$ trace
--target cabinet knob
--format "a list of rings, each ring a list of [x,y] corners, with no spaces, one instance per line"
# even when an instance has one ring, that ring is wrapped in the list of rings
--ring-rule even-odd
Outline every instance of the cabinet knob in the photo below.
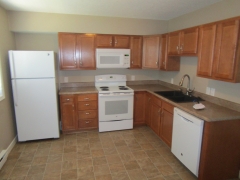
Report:
[[[116,39],[115,44],[117,44],[117,40]]]
[[[132,63],[133,65],[133,60]]]
[[[76,66],[76,61],[74,62],[75,64]]]
[[[80,65],[84,64],[81,62],[83,61],[78,62],[80,63]]]
[[[71,99],[66,99],[68,101]]]
[[[88,121],[84,122],[87,124],[90,122]]]
[[[83,99],[88,100],[90,98],[85,98]]]
[[[87,115],[91,114],[87,112],[88,113],[84,113]]]
[[[85,104],[85,106],[89,106],[89,104]]]
[[[112,45],[112,41],[110,41],[110,45]]]

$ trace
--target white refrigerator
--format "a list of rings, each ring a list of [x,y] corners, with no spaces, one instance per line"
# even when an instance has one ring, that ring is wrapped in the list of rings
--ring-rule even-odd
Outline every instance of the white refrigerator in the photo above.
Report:
[[[9,59],[11,74],[11,79],[13,94],[14,105],[18,138],[18,141],[23,141],[43,139],[50,138],[59,138],[59,121],[58,114],[57,95],[57,91],[55,75],[55,68],[54,51],[9,51]]]

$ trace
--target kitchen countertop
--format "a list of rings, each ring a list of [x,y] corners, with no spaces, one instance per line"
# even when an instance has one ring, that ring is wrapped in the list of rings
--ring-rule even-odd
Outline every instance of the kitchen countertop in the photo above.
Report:
[[[207,101],[206,100],[201,102],[201,103],[205,105],[205,108],[200,110],[195,110],[192,105],[196,104],[192,102],[182,103],[176,103],[165,98],[159,95],[154,93],[154,91],[169,91],[173,89],[160,85],[149,84],[145,85],[127,85],[135,91],[147,91],[159,97],[165,101],[180,109],[189,113],[197,117],[206,121],[211,122],[229,120],[240,120],[240,112],[229,109],[212,103]],[[90,86],[86,87],[78,87],[72,88],[66,87],[62,88],[59,92],[60,95],[73,94],[95,93],[98,93],[97,89],[93,86]]]

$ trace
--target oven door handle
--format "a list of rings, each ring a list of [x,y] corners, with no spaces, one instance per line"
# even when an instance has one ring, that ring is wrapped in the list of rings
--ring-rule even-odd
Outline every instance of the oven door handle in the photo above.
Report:
[[[99,97],[110,97],[123,96],[132,96],[135,94],[133,93],[108,93],[104,94],[99,94]]]

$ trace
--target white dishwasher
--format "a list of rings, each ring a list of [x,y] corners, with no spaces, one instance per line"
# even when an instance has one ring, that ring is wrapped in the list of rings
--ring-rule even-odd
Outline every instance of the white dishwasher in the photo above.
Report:
[[[173,132],[172,137],[172,143],[171,150],[174,155],[194,174],[198,177],[198,173],[200,157],[201,150],[202,136],[204,121],[181,110],[177,108],[174,108]]]

